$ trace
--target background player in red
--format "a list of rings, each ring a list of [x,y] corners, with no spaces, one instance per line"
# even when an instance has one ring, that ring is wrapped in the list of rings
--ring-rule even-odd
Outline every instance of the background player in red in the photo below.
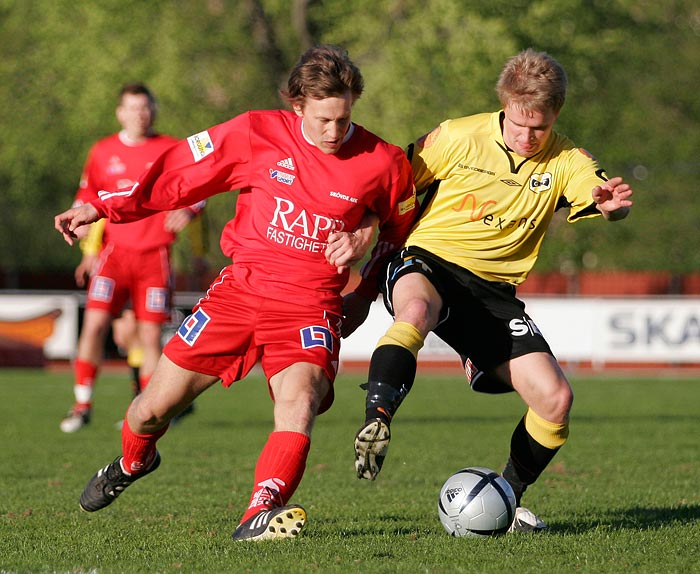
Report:
[[[330,407],[338,362],[342,308],[341,292],[348,280],[349,266],[363,256],[372,241],[374,223],[378,221],[379,233],[372,260],[402,243],[415,218],[415,196],[410,166],[401,149],[387,143],[351,121],[352,105],[363,92],[363,78],[344,50],[333,46],[319,46],[306,52],[291,73],[284,95],[294,111],[251,111],[188,138],[163,154],[130,190],[102,194],[99,200],[55,216],[55,226],[71,244],[79,227],[106,215],[111,221],[131,221],[159,211],[176,208],[228,190],[240,189],[235,215],[222,232],[221,248],[235,262],[224,269],[167,345],[148,388],[131,403],[122,432],[122,455],[99,471],[86,486],[79,503],[86,512],[106,507],[133,481],[155,470],[161,462],[155,443],[167,430],[168,421],[195,397],[221,379],[225,387],[244,377],[257,361],[261,361],[274,403],[274,427],[258,460],[250,503],[232,537],[237,541],[295,537],[307,520],[303,507],[287,504],[303,476],[315,417]],[[369,298],[377,296],[376,275],[371,264],[357,290]]]
[[[112,318],[119,316],[129,299],[136,319],[136,333],[131,336],[138,339],[143,351],[139,377],[139,389],[145,387],[157,363],[161,348],[161,326],[170,318],[170,247],[179,233],[204,204],[157,214],[137,222],[118,225],[109,222],[101,229],[91,229],[92,237],[87,236],[83,259],[76,270],[76,279],[80,286],[86,275],[90,275],[85,312],[74,365],[75,381],[74,388],[75,402],[68,414],[61,422],[60,427],[64,432],[76,432],[90,421],[94,385],[103,356],[104,347]],[[121,131],[97,142],[89,152],[74,205],[80,205],[97,198],[100,190],[130,187],[158,156],[178,141],[174,138],[155,133],[153,128],[156,112],[156,102],[150,90],[142,83],[124,85],[120,92],[116,115]]]

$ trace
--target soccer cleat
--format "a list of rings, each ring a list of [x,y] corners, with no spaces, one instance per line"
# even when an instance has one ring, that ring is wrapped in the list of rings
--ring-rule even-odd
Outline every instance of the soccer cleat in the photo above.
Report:
[[[538,532],[547,528],[547,525],[538,518],[533,512],[526,508],[517,506],[514,519],[507,532]]]
[[[87,512],[93,512],[102,509],[110,504],[132,483],[157,469],[162,459],[157,450],[155,457],[148,469],[135,475],[128,475],[123,471],[120,463],[123,457],[119,456],[114,461],[98,471],[87,484],[80,498],[79,504],[81,509]]]
[[[374,480],[380,471],[388,451],[391,435],[389,427],[387,423],[380,419],[373,419],[365,422],[364,426],[359,430],[356,436],[354,445],[355,451],[355,465],[358,479],[364,478],[370,480]]]
[[[289,505],[266,510],[262,510],[238,526],[232,535],[232,539],[238,541],[256,541],[293,538],[298,537],[306,522],[306,511],[299,505]]]
[[[60,424],[60,429],[65,433],[75,433],[90,422],[91,414],[91,408],[83,408],[73,407],[62,420]]]

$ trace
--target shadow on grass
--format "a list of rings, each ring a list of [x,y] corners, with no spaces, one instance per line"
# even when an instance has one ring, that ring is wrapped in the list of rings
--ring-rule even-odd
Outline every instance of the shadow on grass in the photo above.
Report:
[[[674,524],[690,523],[700,521],[700,504],[676,507],[658,507],[646,508],[638,507],[630,508],[610,509],[602,515],[591,516],[564,522],[554,522],[549,525],[553,532],[570,534],[600,529],[618,530],[622,529],[633,530],[652,530],[662,528]]]
[[[412,515],[384,514],[370,519],[364,519],[353,521],[349,521],[347,515],[341,518],[314,518],[315,525],[320,526],[319,531],[329,529],[337,532],[341,532],[343,537],[368,536],[407,536],[412,535],[423,528],[417,528],[415,525],[411,526]],[[305,537],[313,537],[313,532],[306,531]]]
[[[603,514],[562,522],[549,522],[548,534],[580,534],[588,531],[599,530],[655,530],[674,524],[692,523],[700,520],[700,504],[680,507],[632,508],[611,509]],[[316,519],[318,524],[342,531],[343,537],[366,536],[412,536],[422,529],[410,526],[413,517],[408,515],[387,514],[368,520],[359,520],[353,524],[348,525],[347,514],[343,519],[335,518]],[[306,536],[314,536],[311,532]]]

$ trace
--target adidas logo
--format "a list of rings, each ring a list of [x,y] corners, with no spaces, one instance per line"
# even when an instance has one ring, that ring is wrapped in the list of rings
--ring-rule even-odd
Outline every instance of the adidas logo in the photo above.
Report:
[[[449,489],[445,492],[445,496],[447,499],[448,503],[450,503],[464,490],[460,487]]]
[[[294,164],[292,158],[286,158],[277,162],[277,166],[294,171],[295,169]]]

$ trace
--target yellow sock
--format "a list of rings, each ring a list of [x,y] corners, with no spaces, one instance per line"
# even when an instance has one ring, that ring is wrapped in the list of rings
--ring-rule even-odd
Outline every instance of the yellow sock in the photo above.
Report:
[[[533,439],[543,446],[552,450],[557,449],[565,443],[569,434],[569,426],[568,419],[563,423],[554,423],[546,420],[535,413],[532,409],[528,409],[525,418],[525,426],[528,433]]]
[[[421,335],[418,329],[408,322],[395,322],[389,328],[379,341],[377,347],[385,345],[396,345],[405,348],[411,352],[415,358],[422,347],[424,343],[424,339]]]

